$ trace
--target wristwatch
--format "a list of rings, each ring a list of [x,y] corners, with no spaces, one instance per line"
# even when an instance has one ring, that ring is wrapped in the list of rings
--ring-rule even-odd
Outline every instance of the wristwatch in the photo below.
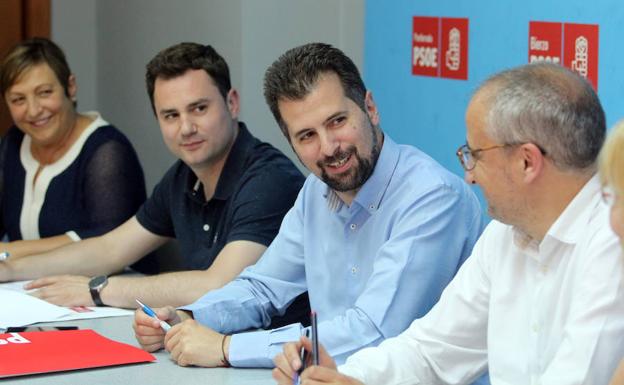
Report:
[[[89,282],[89,289],[92,299],[96,306],[105,306],[101,299],[100,293],[103,289],[108,283],[108,277],[105,275],[99,275],[101,276],[96,276],[92,278]]]

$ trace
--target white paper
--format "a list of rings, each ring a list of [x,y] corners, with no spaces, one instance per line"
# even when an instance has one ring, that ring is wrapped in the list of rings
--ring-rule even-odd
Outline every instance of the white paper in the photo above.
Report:
[[[0,328],[5,328],[8,326],[23,326],[38,322],[50,322],[99,318],[134,315],[134,311],[130,310],[112,307],[77,307],[69,308],[57,306],[29,295],[27,291],[23,288],[25,284],[31,281],[20,281],[0,284]],[[31,311],[27,305],[34,302],[41,304],[35,309],[43,309]],[[12,295],[11,298],[2,296],[2,292],[9,292],[20,295]],[[22,319],[21,316],[25,322],[31,319],[36,319],[25,323],[14,323]],[[7,317],[11,314],[11,318]]]
[[[3,283],[0,284],[0,289],[6,289],[25,293],[28,292],[24,289],[24,285],[31,281],[26,280],[28,281],[19,281]]]
[[[84,307],[80,309],[72,308],[67,308],[71,313],[61,317],[57,321],[75,320],[84,319],[103,318],[107,317],[124,316],[133,315],[134,311],[130,310],[112,307]]]
[[[0,289],[0,328],[6,328],[12,326],[23,326],[39,322],[47,322],[58,321],[64,316],[70,315],[72,312],[70,309],[57,306],[24,293],[13,290]]]

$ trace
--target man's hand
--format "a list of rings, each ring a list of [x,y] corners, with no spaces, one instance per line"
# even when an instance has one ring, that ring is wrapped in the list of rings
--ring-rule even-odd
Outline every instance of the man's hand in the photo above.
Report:
[[[38,289],[30,294],[40,299],[47,301],[56,305],[69,307],[78,306],[95,306],[91,297],[88,285],[90,278],[82,276],[65,275],[61,276],[54,276],[42,278],[32,281],[24,287],[28,290]]]
[[[187,366],[192,365],[206,367],[215,367],[223,365],[222,343],[224,335],[218,333],[207,327],[201,325],[195,320],[189,319],[173,327],[167,334],[164,341],[166,350],[170,352],[172,358],[179,366]],[[227,359],[229,347],[229,338],[226,337],[224,348]]]
[[[309,352],[308,357],[307,368],[302,374],[300,379],[302,385],[306,384],[306,381],[313,381],[310,383],[354,385],[361,383],[347,376],[340,374],[337,370],[336,364],[326,351],[322,345],[319,345],[319,366],[311,366],[312,353],[312,346],[311,341],[307,338],[302,336],[299,341],[285,344],[283,349],[283,353],[276,356],[274,361],[276,366],[272,373],[273,377],[279,384],[286,385],[291,385],[296,373],[302,366],[300,355],[302,347]]]
[[[162,329],[158,320],[144,313],[142,309],[135,310],[135,316],[133,324],[133,328],[135,332],[135,336],[142,349],[151,352],[164,348],[165,333]],[[177,311],[172,307],[168,307],[153,309],[160,320],[163,320],[171,325],[177,324],[186,318],[190,318],[189,315],[181,311]],[[169,333],[173,330],[172,328]]]

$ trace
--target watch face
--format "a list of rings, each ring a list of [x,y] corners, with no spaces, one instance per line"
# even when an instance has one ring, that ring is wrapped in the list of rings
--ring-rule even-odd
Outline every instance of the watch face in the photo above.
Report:
[[[97,287],[102,285],[106,282],[107,278],[106,276],[96,276],[90,280],[89,285],[90,288],[97,288]]]

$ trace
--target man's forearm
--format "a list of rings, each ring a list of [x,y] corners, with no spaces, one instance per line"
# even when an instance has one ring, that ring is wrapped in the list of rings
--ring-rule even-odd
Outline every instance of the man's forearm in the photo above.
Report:
[[[210,274],[206,271],[186,271],[142,277],[134,277],[119,276],[111,277],[108,284],[101,292],[102,299],[105,304],[111,306],[129,308],[136,308],[136,298],[152,307],[175,306],[183,306],[191,303],[207,292],[221,286],[221,282],[217,282],[210,278]]]
[[[111,306],[126,307],[136,307],[135,298],[153,307],[172,306],[181,306],[191,304],[209,291],[222,287],[236,277],[246,267],[256,262],[267,247],[251,241],[234,241],[227,244],[221,251],[209,269],[168,273],[145,277],[114,277],[109,280],[109,284],[101,293],[104,303]]]
[[[10,258],[6,261],[10,275],[9,279],[14,281],[34,279],[46,276],[64,274],[73,274],[91,276],[101,274],[109,274],[121,270],[124,266],[113,259],[107,258],[109,247],[108,249],[103,241],[98,237],[77,242],[52,250],[46,253],[34,255],[13,260]]]

